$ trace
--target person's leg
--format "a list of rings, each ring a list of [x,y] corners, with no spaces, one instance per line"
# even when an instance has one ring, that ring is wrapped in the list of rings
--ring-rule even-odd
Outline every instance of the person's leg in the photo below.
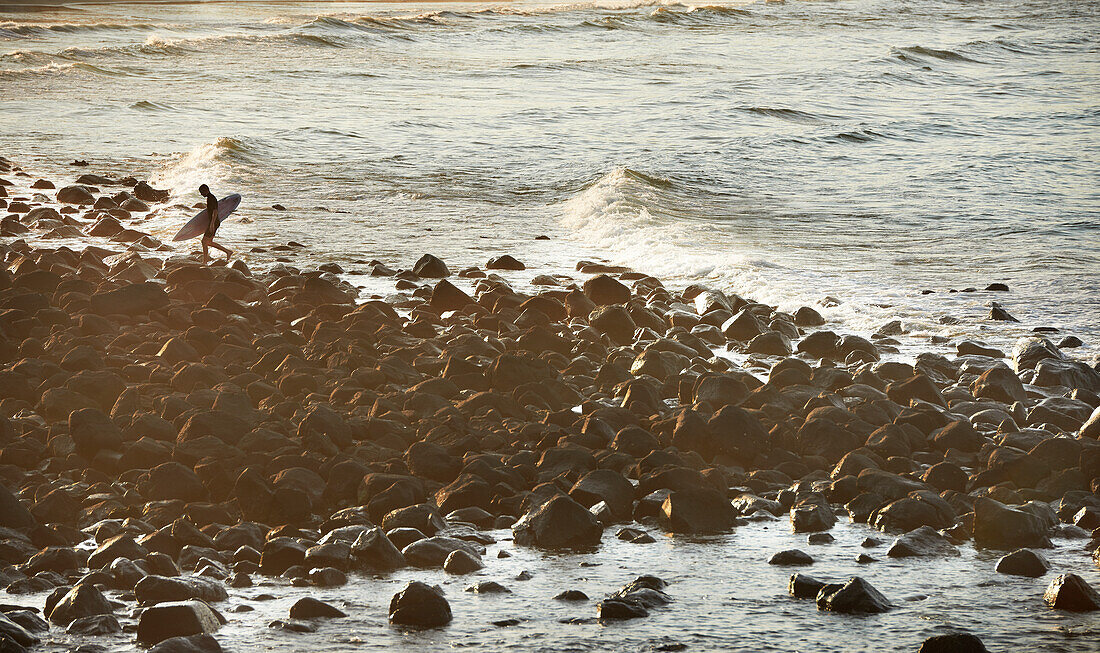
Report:
[[[225,253],[227,262],[232,255],[233,255],[233,251],[232,251],[227,248],[223,246],[218,244],[211,239],[210,244],[211,246]]]
[[[203,238],[201,241],[203,253],[203,265],[207,264],[209,260],[209,253],[208,249],[212,241],[207,239],[208,238]]]

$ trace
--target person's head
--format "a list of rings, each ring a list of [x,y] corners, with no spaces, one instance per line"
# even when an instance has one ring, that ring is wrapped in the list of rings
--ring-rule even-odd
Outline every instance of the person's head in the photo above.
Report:
[[[199,188],[199,194],[205,197],[210,194],[210,190],[206,184],[202,184]]]

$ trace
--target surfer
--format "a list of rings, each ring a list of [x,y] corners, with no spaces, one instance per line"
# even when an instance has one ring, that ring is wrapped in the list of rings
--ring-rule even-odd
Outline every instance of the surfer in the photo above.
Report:
[[[203,263],[206,264],[209,260],[209,248],[212,247],[225,253],[227,262],[233,254],[231,250],[216,243],[213,239],[220,224],[220,219],[218,207],[218,200],[210,191],[206,184],[202,184],[199,188],[200,195],[206,198],[207,202],[207,225],[201,241],[203,249]]]

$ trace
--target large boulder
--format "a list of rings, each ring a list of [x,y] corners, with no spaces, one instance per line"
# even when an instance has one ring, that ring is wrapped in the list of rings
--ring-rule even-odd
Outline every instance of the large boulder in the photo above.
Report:
[[[34,635],[21,625],[13,621],[4,613],[0,611],[0,643],[7,639],[22,647],[29,647],[37,645],[40,641],[38,637]],[[38,628],[42,628],[42,622],[38,621]]]
[[[120,450],[122,446],[122,435],[120,430],[103,411],[95,408],[83,408],[72,412],[69,416],[69,437],[73,440],[77,453],[89,459],[93,458],[98,452],[105,449],[112,450]]]
[[[631,293],[629,288],[617,280],[605,274],[600,274],[585,281],[583,285],[583,294],[598,306],[618,304],[623,304],[629,301]]]
[[[1029,577],[1041,577],[1050,569],[1050,565],[1044,556],[1029,549],[1019,549],[998,559],[995,571],[999,573]]]
[[[1044,602],[1052,608],[1077,612],[1082,612],[1100,610],[1100,594],[1077,574],[1061,574],[1050,582],[1044,594]]]
[[[888,550],[887,555],[894,558],[907,557],[926,557],[959,556],[960,552],[947,538],[930,526],[922,526],[897,538]]]
[[[402,590],[392,597],[389,608],[389,622],[396,624],[431,628],[444,626],[452,620],[451,609],[441,590],[419,581],[412,581]]]
[[[429,254],[425,254],[421,258],[417,260],[413,267],[413,272],[418,276],[422,278],[443,278],[451,275],[447,266],[441,259]]]
[[[160,464],[149,470],[147,481],[143,487],[145,498],[152,500],[166,500],[177,499],[187,502],[200,501],[206,498],[207,492],[198,475],[191,469],[175,461]]]
[[[94,192],[99,191],[95,187],[82,185],[70,185],[62,188],[58,190],[56,196],[58,202],[67,204],[90,205],[95,203]]]
[[[603,527],[586,508],[567,496],[557,495],[528,512],[512,526],[515,544],[547,548],[588,547],[598,545],[601,539]]]
[[[170,602],[184,602],[192,600],[198,600],[206,602],[214,602],[226,600],[228,595],[223,585],[212,579],[199,576],[181,577],[170,577],[151,575],[143,578],[135,585],[134,592],[139,604],[147,606]]]
[[[995,500],[983,497],[976,500],[974,506],[974,522],[973,535],[975,544],[980,547],[1005,550],[1013,550],[1024,547],[1049,548],[1053,546],[1047,535],[1047,529],[1041,520],[1031,513],[1011,508]]]
[[[351,547],[352,556],[366,569],[374,571],[388,571],[406,566],[406,560],[400,551],[388,538],[380,528],[376,527],[359,535]]]
[[[4,485],[0,483],[0,527],[15,529],[25,529],[34,527],[37,523],[27,507]]]
[[[613,517],[617,519],[629,519],[632,513],[634,493],[633,485],[621,473],[608,469],[598,469],[587,473],[579,479],[569,491],[569,495],[581,505],[590,507],[603,500],[610,509]]]
[[[67,592],[53,607],[49,612],[49,620],[57,625],[66,626],[74,620],[84,617],[112,613],[113,609],[110,603],[102,593],[94,586],[88,583],[80,583]]]
[[[222,653],[223,649],[214,637],[204,634],[184,637],[175,637],[167,639],[149,649],[146,653]]]
[[[728,498],[719,491],[703,487],[685,487],[671,492],[665,499],[657,516],[659,524],[668,531],[675,533],[687,533],[696,534],[725,532],[733,528],[737,521],[737,514]]]
[[[137,627],[137,641],[145,645],[155,645],[169,638],[208,634],[216,631],[226,622],[217,612],[204,602],[195,600],[162,603],[142,610]]]
[[[348,616],[347,614],[331,605],[310,597],[303,597],[293,604],[288,612],[291,619],[339,618]]]
[[[930,637],[923,642],[918,653],[989,653],[982,642],[976,635],[968,633],[950,633]]]
[[[832,588],[827,584],[817,596],[816,603],[819,610],[850,614],[882,613],[888,611],[891,607],[889,600],[866,581],[859,577],[852,577],[849,581],[839,588]]]
[[[831,529],[836,524],[836,517],[828,503],[821,494],[814,494],[797,501],[790,511],[790,521],[794,532],[817,532]]]
[[[1005,366],[998,364],[984,372],[970,384],[970,389],[974,397],[996,401],[1007,404],[1011,404],[1016,401],[1025,401],[1026,393],[1020,380],[1013,371]]]

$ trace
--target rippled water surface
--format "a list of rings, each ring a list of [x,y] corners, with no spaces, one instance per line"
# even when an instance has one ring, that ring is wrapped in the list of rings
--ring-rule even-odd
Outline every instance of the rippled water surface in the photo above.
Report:
[[[204,180],[219,193],[242,192],[247,224],[227,224],[224,238],[243,245],[302,240],[316,260],[382,259],[403,266],[428,250],[460,267],[508,250],[531,264],[570,269],[579,257],[608,257],[683,284],[703,280],[787,308],[839,299],[825,314],[865,333],[900,317],[920,344],[933,334],[977,337],[1002,346],[1036,326],[1054,326],[1085,339],[1084,358],[1095,355],[1100,337],[1100,193],[1100,8],[1077,0],[979,2],[855,0],[702,5],[660,2],[402,4],[261,2],[71,5],[70,9],[0,14],[0,146],[9,157],[69,177],[68,157],[88,158],[97,169],[146,172],[191,204]],[[990,301],[999,301],[1023,322],[1014,326],[985,321]],[[173,232],[184,213],[179,211],[151,224],[160,236]],[[1007,281],[1009,294],[947,292]]]

